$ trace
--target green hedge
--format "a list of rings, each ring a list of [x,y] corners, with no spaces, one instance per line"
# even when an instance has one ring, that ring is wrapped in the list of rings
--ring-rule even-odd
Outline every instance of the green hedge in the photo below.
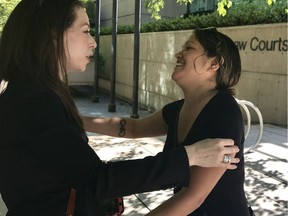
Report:
[[[178,17],[174,19],[164,20],[164,19],[148,23],[142,24],[140,32],[148,32],[171,31],[193,29],[197,28],[216,27],[238,26],[247,25],[263,24],[274,23],[280,23],[287,22],[287,12],[285,11],[287,7],[286,1],[277,0],[276,4],[269,6],[267,5],[266,1],[244,2],[235,3],[227,12],[226,16],[222,17],[216,11],[208,14],[200,15],[191,15],[186,18],[182,18]],[[134,32],[134,25],[119,25],[117,32],[119,34],[129,34]],[[103,27],[100,33],[102,35],[110,35],[112,31],[111,28]]]

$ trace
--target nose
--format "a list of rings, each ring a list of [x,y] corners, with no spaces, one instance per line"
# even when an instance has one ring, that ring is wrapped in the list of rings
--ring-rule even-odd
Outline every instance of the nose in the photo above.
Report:
[[[91,49],[95,49],[97,46],[97,44],[94,38],[90,35],[91,41],[89,47],[90,45]]]
[[[182,57],[182,52],[184,51],[180,50],[182,51],[178,51],[175,55],[176,58]]]

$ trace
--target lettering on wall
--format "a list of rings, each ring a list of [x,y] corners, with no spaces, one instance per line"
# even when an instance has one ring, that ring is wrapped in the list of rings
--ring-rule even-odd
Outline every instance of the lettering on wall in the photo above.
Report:
[[[241,51],[247,51],[247,49],[250,49],[252,51],[287,51],[288,49],[288,41],[287,39],[283,40],[280,36],[278,40],[267,40],[256,37],[252,37],[250,41],[234,41],[240,52]]]

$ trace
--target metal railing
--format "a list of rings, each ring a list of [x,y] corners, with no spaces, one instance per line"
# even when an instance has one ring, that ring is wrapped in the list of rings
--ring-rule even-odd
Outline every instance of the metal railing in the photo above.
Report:
[[[249,134],[251,127],[251,116],[249,108],[253,109],[257,115],[258,116],[259,124],[259,131],[257,139],[252,145],[245,149],[244,148],[244,153],[246,153],[250,151],[256,147],[256,145],[258,145],[262,137],[263,131],[263,119],[262,115],[260,111],[252,102],[244,100],[240,100],[236,98],[235,98],[239,105],[242,107],[246,114],[247,120],[247,125],[245,129],[245,140],[246,140]]]

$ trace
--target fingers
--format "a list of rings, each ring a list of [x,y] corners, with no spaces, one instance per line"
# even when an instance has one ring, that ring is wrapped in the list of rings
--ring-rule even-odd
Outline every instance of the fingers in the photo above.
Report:
[[[233,157],[235,156],[231,155],[224,154],[222,163],[225,164],[224,168],[229,169],[235,169],[238,167],[234,164],[237,163],[241,160],[239,158],[235,158]]]
[[[239,148],[238,147],[234,145],[234,141],[231,139],[214,139],[221,148],[223,148],[223,153],[226,154],[234,154],[238,152],[239,152]]]
[[[240,162],[240,159],[238,158],[232,158],[231,162],[232,164],[236,164]]]
[[[231,139],[221,139],[221,141],[220,142],[224,149],[223,152],[224,154],[222,158],[223,158],[221,166],[224,168],[232,170],[237,168],[237,166],[236,164],[240,162],[240,159],[234,157],[237,152],[239,152],[240,149],[236,146],[234,145],[234,141]]]
[[[224,163],[226,164],[231,163],[232,159],[229,155],[224,154],[223,160],[223,164]]]
[[[234,141],[231,139],[223,139],[217,138],[213,140],[217,141],[219,144],[219,145],[224,146],[233,146],[234,145]]]
[[[196,165],[204,167],[220,167],[228,169],[235,169],[237,168],[236,164],[240,161],[239,159],[234,157],[237,152],[240,151],[238,147],[234,145],[234,141],[231,139],[206,139],[193,144],[193,145],[189,146],[185,146],[189,160],[189,165]],[[229,160],[223,160],[225,154]]]
[[[226,164],[223,168],[231,170],[233,170],[237,168],[237,165],[233,164]]]
[[[239,148],[238,147],[234,145],[235,146],[224,146],[224,148],[223,153],[228,155],[235,154],[238,152],[239,152]]]
[[[231,159],[229,162],[230,163],[225,163],[223,160],[222,163],[220,166],[221,167],[232,170],[237,168],[237,165],[236,164],[240,162],[240,159],[239,158],[235,158],[231,156],[230,155]]]

